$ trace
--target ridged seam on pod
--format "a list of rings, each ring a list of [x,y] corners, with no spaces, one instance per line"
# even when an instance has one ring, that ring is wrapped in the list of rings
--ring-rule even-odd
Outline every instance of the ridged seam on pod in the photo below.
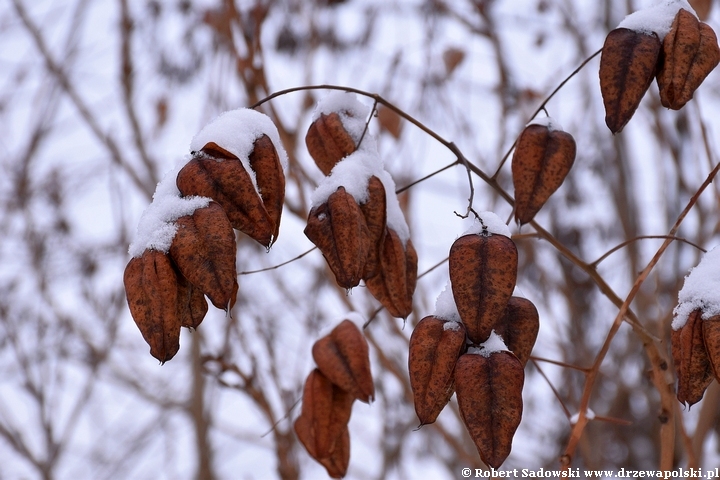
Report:
[[[404,246],[397,233],[388,227],[385,236],[381,258],[381,269],[377,275],[365,279],[365,283],[371,293],[388,311],[391,315],[397,318],[407,318],[412,311],[412,300],[417,281],[417,254],[410,239],[406,241]]]
[[[511,162],[513,183],[515,192],[515,216],[520,225],[530,222],[555,191],[560,187],[571,168],[574,162],[576,154],[576,145],[572,136],[566,132],[548,128],[548,126],[531,124],[524,129],[520,136]]]
[[[497,319],[502,316],[516,284],[518,256],[515,244],[510,238],[503,235],[487,233],[463,235],[456,240],[451,247],[449,257],[449,271],[453,295],[460,317],[465,325],[468,336],[473,343],[480,344],[487,340]]]
[[[619,133],[632,117],[655,75],[657,67],[661,46],[658,36],[654,33],[649,35],[645,33],[625,28],[616,28],[607,35],[602,51],[599,70],[600,84],[606,115],[606,124],[613,134]]]
[[[455,365],[465,346],[466,335],[464,326],[460,323],[450,321],[449,328],[447,321],[433,316],[429,316],[422,319],[414,329],[409,343],[408,367],[415,410],[421,425],[433,423],[450,399],[454,391],[454,378],[453,373]]]

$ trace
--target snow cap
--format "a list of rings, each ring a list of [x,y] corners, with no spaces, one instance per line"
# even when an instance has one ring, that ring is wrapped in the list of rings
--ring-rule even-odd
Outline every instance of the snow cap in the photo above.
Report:
[[[133,257],[140,257],[145,250],[157,250],[167,253],[177,230],[176,220],[180,217],[193,214],[196,209],[207,207],[211,199],[206,197],[192,196],[183,198],[176,184],[176,179],[180,170],[190,158],[186,157],[178,163],[174,169],[165,175],[157,186],[151,203],[144,211],[139,221],[135,238],[129,248],[129,254]]]
[[[535,125],[539,125],[547,127],[549,131],[563,131],[562,126],[555,120],[551,117],[548,116],[544,117],[537,117],[529,122],[526,126]]]
[[[209,123],[197,134],[193,138],[190,144],[190,150],[194,152],[202,149],[207,143],[212,142],[235,155],[245,164],[253,148],[254,142],[263,135],[268,135],[278,153],[283,169],[287,168],[288,156],[280,140],[277,128],[268,116],[255,110],[246,108],[241,108],[225,112]],[[245,169],[250,169],[248,164]]]
[[[367,139],[362,136],[365,130],[367,118],[370,113],[370,108],[358,100],[356,94],[343,91],[335,91],[322,98],[318,103],[313,113],[312,118],[313,122],[319,118],[321,114],[329,115],[334,112],[338,114],[345,128],[357,145],[362,137],[363,142],[360,147],[362,149]]]
[[[483,343],[478,347],[471,347],[468,349],[468,353],[473,354],[477,354],[481,355],[487,359],[492,353],[503,351],[509,351],[502,338],[492,330],[490,335],[487,341]]]
[[[685,278],[684,284],[678,295],[678,304],[674,310],[674,318],[672,324],[673,330],[678,330],[685,325],[690,314],[699,308],[702,312],[701,318],[704,320],[720,314],[720,246],[716,246],[704,255],[699,264],[691,270]]]
[[[471,226],[462,235],[481,234],[485,228],[489,233],[507,236],[509,238],[512,236],[509,228],[494,212],[488,211],[478,212],[479,219],[475,218]]]
[[[453,296],[450,279],[443,291],[439,295],[436,300],[434,316],[438,318],[452,322],[461,322],[460,316]]]
[[[324,178],[313,193],[311,197],[312,206],[317,206],[327,201],[328,197],[342,185],[358,204],[364,204],[369,200],[368,183],[371,176],[377,176],[383,184],[386,196],[387,226],[396,232],[404,246],[410,237],[408,226],[395,193],[396,189],[395,183],[390,174],[384,169],[382,160],[376,151],[368,148],[359,150],[349,155],[335,165],[329,176]]]
[[[653,6],[639,10],[625,17],[625,19],[618,24],[618,28],[625,28],[646,34],[650,36],[653,32],[657,34],[661,43],[670,30],[673,20],[680,9],[684,9],[696,16],[697,16],[694,10],[686,0],[659,0]]]

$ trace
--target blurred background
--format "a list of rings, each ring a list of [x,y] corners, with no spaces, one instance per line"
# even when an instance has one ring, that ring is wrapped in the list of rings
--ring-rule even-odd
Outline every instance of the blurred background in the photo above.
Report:
[[[451,244],[469,225],[454,212],[466,213],[471,190],[466,169],[457,165],[412,186],[400,196],[419,258],[420,279],[408,321],[390,317],[361,285],[349,292],[337,287],[318,250],[276,269],[252,273],[294,259],[313,247],[303,234],[311,193],[323,176],[305,150],[304,140],[314,106],[327,90],[298,91],[276,97],[259,108],[275,121],[289,158],[286,201],[279,239],[269,252],[238,232],[239,294],[231,316],[213,308],[196,332],[182,331],[180,354],[162,367],[151,355],[129,313],[122,282],[128,246],[158,181],[188,154],[191,137],[222,111],[250,106],[274,92],[297,86],[331,84],[377,93],[456,146],[476,166],[512,194],[510,165],[501,161],[539,105],[577,66],[601,48],[606,35],[629,13],[653,2],[634,0],[31,0],[3,0],[0,4],[0,459],[0,479],[212,479],[323,478],[326,472],[308,456],[291,431],[306,374],[312,369],[311,344],[353,310],[373,321],[366,329],[377,393],[374,404],[355,404],[350,424],[352,450],[347,479],[459,478],[462,467],[484,468],[452,400],[435,424],[418,429],[407,374],[407,344],[414,324],[434,310],[435,299],[448,281],[446,257]],[[596,57],[574,76],[546,105],[547,113],[575,137],[579,153],[569,177],[535,219],[556,243],[527,226],[510,225],[521,256],[516,294],[530,299],[540,310],[541,326],[533,360],[526,368],[523,420],[504,468],[559,468],[588,372],[632,283],[663,241],[676,218],[717,163],[720,132],[720,73],[713,71],[682,111],[664,110],[654,83],[624,131],[613,137],[605,125]],[[598,417],[588,424],[569,465],[585,469],[658,468],[662,423],[673,422],[673,465],[712,467],[720,465],[717,382],[692,409],[662,406],[641,339],[623,324],[601,366],[589,406]],[[718,188],[713,184],[697,201],[672,243],[630,307],[667,359],[670,320],[684,276],[718,240]],[[456,162],[454,154],[416,126],[381,108],[369,124],[387,168],[400,188]],[[473,208],[509,218],[513,207],[477,176],[472,175]],[[719,2],[691,1],[716,32],[720,30]],[[628,242],[598,263],[604,253]]]

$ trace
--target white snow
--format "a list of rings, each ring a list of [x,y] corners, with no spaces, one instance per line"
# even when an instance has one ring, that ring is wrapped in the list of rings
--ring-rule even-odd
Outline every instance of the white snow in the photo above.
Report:
[[[585,414],[585,418],[589,421],[594,419],[595,417],[595,413],[589,408],[587,408]],[[569,420],[571,424],[576,424],[579,419],[579,411],[571,416]]]
[[[678,295],[678,304],[674,310],[674,318],[672,324],[673,330],[678,330],[684,326],[690,314],[699,308],[702,312],[701,319],[707,319],[720,314],[720,246],[717,246],[705,254],[698,265],[690,270],[689,274],[685,278],[684,284]]]
[[[670,30],[675,16],[681,8],[686,10],[696,16],[695,11],[686,0],[659,0],[654,6],[639,10],[625,17],[625,19],[618,24],[618,28],[625,28],[650,35],[654,32],[657,34],[661,42]]]
[[[378,155],[373,155],[365,151],[356,151],[336,164],[329,176],[324,178],[313,193],[311,199],[313,206],[319,205],[327,201],[328,197],[341,186],[360,204],[367,202],[368,198],[367,182],[372,175],[378,176],[383,170],[382,162]]]
[[[209,123],[198,133],[194,136],[190,144],[190,150],[194,152],[201,150],[206,144],[213,142],[222,148],[232,153],[239,158],[252,180],[256,190],[258,190],[254,171],[249,166],[249,156],[253,149],[254,142],[264,135],[268,135],[278,154],[283,169],[287,169],[288,159],[287,154],[280,140],[276,126],[268,116],[253,109],[242,108],[225,112]]]
[[[410,237],[409,227],[408,226],[401,208],[396,193],[396,185],[389,172],[382,170],[375,175],[382,181],[386,194],[387,226],[396,232],[404,246]]]
[[[460,316],[452,293],[451,283],[449,279],[447,284],[443,291],[439,295],[436,300],[434,316],[438,318],[452,322],[461,322]]]
[[[396,187],[391,175],[384,169],[382,161],[377,152],[370,149],[361,149],[351,154],[336,164],[329,176],[323,179],[311,196],[311,201],[313,206],[319,205],[327,201],[328,197],[341,186],[355,199],[358,204],[362,204],[368,202],[368,194],[367,185],[370,177],[374,175],[380,179],[385,189],[386,195],[387,226],[396,232],[404,246],[410,237],[409,229],[395,193]]]
[[[362,137],[363,141],[360,147],[360,150],[367,146],[372,147],[365,142],[374,144],[374,141],[369,140],[367,133],[363,139],[363,133],[366,127],[367,118],[370,113],[370,107],[360,102],[357,98],[356,94],[343,91],[336,91],[329,94],[319,101],[312,115],[312,121],[317,120],[321,114],[329,115],[334,112],[339,115],[343,125],[357,145]]]
[[[537,117],[528,123],[526,126],[535,125],[539,125],[547,127],[549,131],[563,131],[562,126],[555,120],[551,117],[548,116],[544,117]]]
[[[471,347],[468,349],[468,353],[481,355],[486,358],[487,358],[493,353],[504,351],[509,351],[502,338],[492,330],[490,335],[487,341],[479,345],[479,347]]]
[[[480,220],[474,219],[473,223],[462,235],[481,234],[484,229],[489,233],[507,236],[509,238],[512,236],[509,228],[495,213],[488,211],[478,212]]]
[[[446,331],[450,330],[451,331],[459,331],[461,327],[460,328],[461,323],[456,321],[446,321],[443,325],[443,330]]]
[[[192,215],[196,209],[206,207],[211,200],[210,198],[194,196],[182,197],[176,185],[177,175],[182,167],[189,161],[191,157],[187,156],[179,162],[173,170],[166,174],[157,186],[151,203],[142,214],[139,221],[135,238],[129,247],[129,254],[133,257],[140,257],[145,250],[153,249],[167,253],[177,230],[176,219],[186,215]]]

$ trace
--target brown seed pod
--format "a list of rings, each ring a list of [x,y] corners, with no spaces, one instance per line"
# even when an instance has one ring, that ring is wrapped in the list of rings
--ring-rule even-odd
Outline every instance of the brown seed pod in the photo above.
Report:
[[[304,232],[308,239],[320,249],[334,274],[338,285],[344,288],[352,288],[358,285],[362,277],[370,246],[370,234],[362,212],[354,198],[341,186],[332,194],[328,198],[327,202],[315,207],[310,211],[307,225]]]
[[[307,377],[304,388],[301,415],[305,420],[310,431],[305,437],[304,442],[308,451],[314,458],[319,459],[330,457],[340,437],[346,429],[350,418],[354,397],[333,383],[316,368]]]
[[[599,75],[601,91],[606,113],[606,124],[613,134],[620,132],[633,115],[656,73],[661,44],[656,34],[649,35],[644,33],[624,28],[618,28],[611,31],[606,38],[601,55]]]
[[[371,176],[368,182],[368,201],[359,205],[364,217],[369,233],[369,248],[364,270],[363,278],[369,278],[378,274],[381,268],[381,259],[385,241],[387,212],[386,209],[386,193],[382,181],[375,176]]]
[[[370,367],[368,343],[362,333],[352,321],[344,320],[332,330],[330,334],[316,341],[312,348],[312,354],[318,368],[331,382],[349,393],[355,398],[363,402],[368,403],[374,399],[374,387]]]
[[[196,329],[202,321],[208,310],[208,304],[202,291],[191,283],[182,275],[178,273],[178,315],[181,321],[181,326],[192,329]]]
[[[177,221],[178,228],[169,250],[169,254],[177,265],[182,275],[205,294],[217,308],[224,309],[231,308],[235,301],[238,284],[237,285],[235,237],[233,230],[221,206],[215,202],[210,202],[207,207],[198,209],[191,215],[180,217]]]
[[[465,354],[460,357],[455,368],[455,382],[456,394],[462,419],[483,461],[492,468],[499,468],[511,452],[513,436],[522,419],[522,391],[524,380],[524,373],[522,364],[512,353],[504,351],[492,353],[487,357],[477,354]]]
[[[706,389],[714,377],[712,366],[706,348],[703,332],[704,328],[700,310],[695,310],[690,314],[686,323],[680,330],[671,330],[671,340],[672,354],[678,379],[677,396],[679,402],[691,406],[701,400]],[[714,324],[710,329],[714,330]]]
[[[249,156],[249,163],[256,176],[256,181],[263,204],[274,225],[272,243],[277,241],[285,195],[285,178],[278,154],[271,140],[267,135],[263,135],[255,141],[253,149]]]
[[[162,363],[171,359],[178,351],[180,331],[183,321],[178,314],[178,273],[167,255],[160,251],[146,250],[141,257],[132,258],[126,267],[124,274],[124,282],[127,301],[131,314],[143,337],[150,347],[150,353]]]
[[[333,112],[327,115],[325,114],[320,114],[319,118],[311,124],[305,138],[307,148],[319,169],[327,176],[338,162],[355,151],[357,147],[354,140],[346,130],[338,113]]]
[[[378,274],[365,280],[365,284],[370,292],[388,311],[394,318],[407,318],[412,311],[412,300],[417,281],[417,254],[410,239],[404,245],[395,231],[388,228],[384,239],[381,260],[381,268]]]
[[[503,340],[509,350],[513,352],[524,367],[528,362],[539,331],[539,314],[534,304],[528,299],[513,296],[509,300],[505,312],[495,325],[494,330]]]
[[[573,165],[576,153],[576,145],[572,135],[559,130],[550,130],[547,126],[539,125],[528,125],[519,136],[511,164],[515,194],[515,218],[521,224],[525,224],[531,221],[553,193],[560,187]]]
[[[720,51],[715,33],[709,25],[699,22],[695,15],[681,8],[676,15],[669,33],[665,37],[662,44],[662,54],[664,58],[657,74],[657,80],[662,106],[677,110],[683,107],[693,96],[694,92],[708,75],[720,62]]]
[[[716,315],[702,321],[703,340],[709,361],[716,379],[720,379],[720,315]]]
[[[213,143],[209,143],[200,151],[201,155],[192,159],[179,172],[176,181],[177,187],[184,196],[198,195],[211,198],[223,208],[233,228],[241,231],[268,248],[272,244],[276,230],[276,223],[266,209],[262,198],[258,194],[246,169],[236,156]]]
[[[409,348],[408,367],[415,408],[421,426],[435,422],[439,414],[448,402],[454,392],[454,378],[453,373],[455,365],[465,346],[465,328],[461,323],[449,322],[433,316],[429,316],[422,319],[414,329],[409,342]]]
[[[295,432],[298,438],[311,456],[322,465],[325,467],[328,474],[331,478],[343,478],[347,471],[349,465],[350,453],[350,442],[349,431],[347,425],[336,441],[329,456],[321,458],[317,457],[313,450],[314,446],[312,435],[311,422],[305,417],[301,415],[295,422],[294,427]]]
[[[487,340],[496,322],[503,314],[514,289],[517,277],[517,266],[518,258],[517,249],[513,241],[504,235],[492,234],[471,234],[459,237],[451,247],[449,257],[449,272],[453,296],[461,318],[466,327],[468,336],[473,343],[480,344]]]
[[[342,478],[346,475],[349,464],[350,456],[350,436],[347,426],[337,440],[332,452],[330,456],[320,459],[319,462],[325,467],[329,477],[338,479]]]

